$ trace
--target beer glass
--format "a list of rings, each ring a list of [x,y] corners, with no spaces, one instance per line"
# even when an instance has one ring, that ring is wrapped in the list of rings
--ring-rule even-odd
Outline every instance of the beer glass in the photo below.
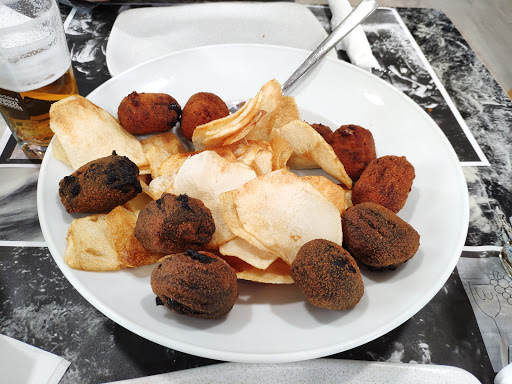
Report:
[[[52,103],[78,92],[59,10],[56,0],[0,0],[0,111],[21,148],[27,157],[33,159],[42,158],[53,135],[49,127],[49,110]]]

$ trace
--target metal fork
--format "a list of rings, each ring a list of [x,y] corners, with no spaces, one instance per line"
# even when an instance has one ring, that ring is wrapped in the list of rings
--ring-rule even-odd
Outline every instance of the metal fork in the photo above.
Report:
[[[378,3],[374,0],[362,0],[352,11],[332,32],[285,82],[282,86],[282,93],[286,94],[289,89],[308,71],[316,64],[341,40],[378,8]],[[237,112],[244,103],[245,102],[237,102],[229,109],[231,113]]]

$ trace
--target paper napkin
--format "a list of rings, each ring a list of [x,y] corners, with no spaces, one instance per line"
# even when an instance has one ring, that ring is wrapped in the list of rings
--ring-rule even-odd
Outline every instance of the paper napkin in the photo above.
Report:
[[[359,25],[351,32],[338,44],[336,48],[346,51],[349,58],[353,64],[364,69],[369,70],[373,68],[382,69],[373,55],[367,38],[361,26]],[[331,24],[332,29],[336,28],[340,23],[353,9],[348,0],[328,0],[329,7],[332,13]]]
[[[2,383],[17,384],[58,384],[70,364],[68,361],[58,356],[9,337],[0,334],[0,368],[1,376],[0,380]]]

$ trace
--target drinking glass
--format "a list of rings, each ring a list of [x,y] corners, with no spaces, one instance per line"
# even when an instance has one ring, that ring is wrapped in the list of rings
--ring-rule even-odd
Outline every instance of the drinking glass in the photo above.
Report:
[[[55,0],[0,0],[0,111],[22,150],[28,158],[37,159],[43,157],[53,135],[49,125],[49,110],[52,103],[78,92],[59,9]]]

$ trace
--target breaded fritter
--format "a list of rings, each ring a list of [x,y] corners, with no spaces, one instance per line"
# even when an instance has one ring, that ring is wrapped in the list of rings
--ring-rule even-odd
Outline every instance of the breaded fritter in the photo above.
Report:
[[[135,236],[147,250],[168,254],[182,252],[188,249],[198,250],[210,241],[215,231],[215,224],[210,210],[200,200],[183,195],[178,196],[166,193],[159,199],[149,203],[140,211],[135,228]]]
[[[314,124],[310,124],[324,139],[327,143],[331,144],[333,135],[333,132],[330,127],[327,126],[322,124],[316,123],[312,123]]]
[[[369,130],[357,125],[343,125],[336,130],[332,135],[331,145],[340,160],[344,166],[347,173],[352,180],[356,181],[364,170],[372,160],[376,159],[376,151],[373,136]]]
[[[204,92],[200,92],[191,96],[183,108],[181,123],[182,134],[191,142],[193,133],[196,127],[227,116],[229,115],[229,109],[223,100],[218,96],[212,93]]]
[[[342,310],[353,308],[360,300],[364,292],[364,286],[358,265],[352,256],[338,244],[324,239],[317,239],[308,242],[301,247],[292,263],[290,274],[294,281],[301,289],[311,304],[325,309]]]
[[[405,204],[413,183],[415,176],[415,171],[413,166],[405,157],[391,156],[383,156],[371,162],[366,168],[353,188],[352,197],[352,201],[354,205],[364,202],[373,202],[382,205],[395,213],[399,212]]]
[[[134,91],[124,98],[121,102],[118,108],[118,118],[120,123],[123,128],[132,134],[137,135],[168,131],[174,127],[179,120],[182,111],[180,105],[172,96],[162,93],[138,93]]]
[[[221,258],[209,252],[199,252],[188,250],[186,252],[172,255],[164,259],[160,265],[153,270],[151,277],[152,290],[157,296],[156,305],[164,305],[171,310],[177,313],[199,318],[214,319],[225,315],[231,310],[238,296],[237,277],[233,269]]]
[[[395,269],[399,265],[412,258],[419,248],[420,236],[414,228],[387,208],[375,203],[368,202],[356,205],[348,209],[342,214],[343,246],[354,257],[360,262],[373,270]]]
[[[127,202],[143,191],[139,179],[139,168],[128,157],[116,155],[115,150],[112,155],[94,160],[84,165],[78,169],[72,174],[63,178],[59,184],[59,196],[68,213],[96,213],[107,212],[118,206]]]

